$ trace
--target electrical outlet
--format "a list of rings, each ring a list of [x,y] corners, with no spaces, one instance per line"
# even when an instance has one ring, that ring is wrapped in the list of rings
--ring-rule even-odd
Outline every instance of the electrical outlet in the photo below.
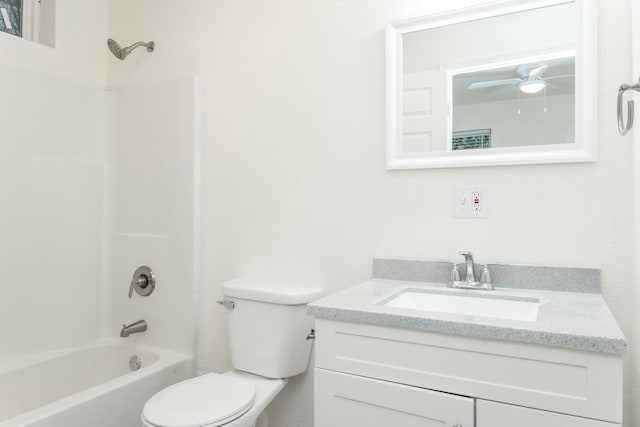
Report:
[[[471,194],[471,203],[472,203],[471,207],[472,211],[476,212],[480,212],[483,211],[483,200],[484,202],[483,196],[481,191],[472,191]]]
[[[456,186],[454,189],[454,217],[465,218],[484,218],[488,217],[488,193],[485,187],[477,186]]]

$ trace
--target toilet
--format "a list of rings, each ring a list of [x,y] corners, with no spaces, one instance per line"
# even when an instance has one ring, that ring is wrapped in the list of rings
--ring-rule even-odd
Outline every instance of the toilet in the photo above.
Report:
[[[160,391],[150,398],[144,406],[141,418],[143,427],[268,427],[268,420],[264,410],[287,383],[287,378],[303,373],[307,370],[312,342],[308,337],[313,327],[313,318],[306,313],[306,304],[323,296],[323,290],[316,288],[298,288],[275,286],[244,279],[237,279],[223,284],[222,289],[224,300],[218,302],[226,306],[229,345],[231,353],[232,370],[222,374],[209,373],[174,384]]]

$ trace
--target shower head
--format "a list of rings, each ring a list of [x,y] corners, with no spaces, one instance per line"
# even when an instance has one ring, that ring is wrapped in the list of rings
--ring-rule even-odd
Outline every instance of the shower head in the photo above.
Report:
[[[129,53],[136,48],[140,46],[145,46],[148,52],[154,52],[155,42],[151,41],[147,43],[142,42],[138,42],[130,46],[122,48],[116,41],[112,39],[108,39],[107,44],[112,54],[117,58],[123,61]]]

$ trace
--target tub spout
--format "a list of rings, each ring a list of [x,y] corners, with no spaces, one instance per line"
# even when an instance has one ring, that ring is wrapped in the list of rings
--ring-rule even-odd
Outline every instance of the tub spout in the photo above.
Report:
[[[147,324],[145,320],[139,320],[129,325],[123,324],[123,327],[120,333],[120,337],[127,337],[131,334],[143,332],[147,330]]]

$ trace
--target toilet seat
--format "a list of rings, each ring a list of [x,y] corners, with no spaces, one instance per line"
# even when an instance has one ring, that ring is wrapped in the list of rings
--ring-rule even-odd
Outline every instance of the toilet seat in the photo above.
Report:
[[[144,421],[152,426],[161,427],[215,427],[224,425],[238,418],[248,411],[254,403],[256,392],[255,382],[239,377],[211,373],[174,384],[157,393],[145,404],[142,415]]]

